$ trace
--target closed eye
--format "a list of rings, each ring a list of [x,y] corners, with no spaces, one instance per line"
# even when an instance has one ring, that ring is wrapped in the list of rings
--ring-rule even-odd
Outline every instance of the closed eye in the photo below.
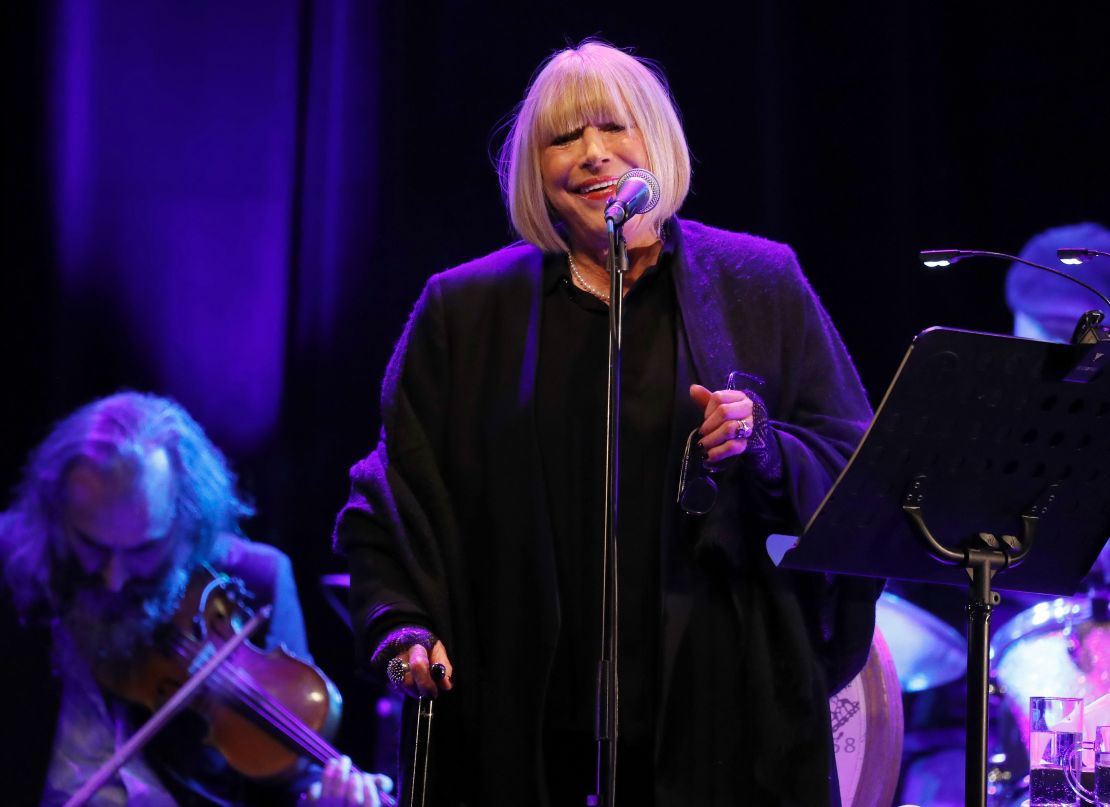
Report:
[[[110,549],[79,530],[73,529],[73,534],[80,544],[88,550],[98,553],[102,556],[106,557],[110,553]]]
[[[146,541],[133,547],[117,548],[107,545],[74,528],[73,533],[80,543],[89,549],[105,555],[117,552],[130,557],[139,557],[152,556],[163,551],[165,544],[164,540]]]
[[[565,145],[581,137],[585,127],[580,127],[572,131],[555,136],[551,142],[551,146],[556,146]]]

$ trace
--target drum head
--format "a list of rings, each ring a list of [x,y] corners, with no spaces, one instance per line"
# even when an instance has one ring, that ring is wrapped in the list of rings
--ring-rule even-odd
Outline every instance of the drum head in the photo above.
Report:
[[[903,722],[901,695],[897,673],[881,631],[877,626],[868,660],[862,671],[843,689],[830,698],[829,703],[841,799],[843,807],[872,807],[891,803],[898,780],[902,744]]]

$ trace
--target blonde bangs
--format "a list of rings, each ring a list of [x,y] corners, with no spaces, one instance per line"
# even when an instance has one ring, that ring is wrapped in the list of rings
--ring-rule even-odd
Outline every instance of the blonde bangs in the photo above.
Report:
[[[654,230],[679,210],[691,183],[689,153],[679,117],[662,76],[652,64],[599,41],[585,41],[579,46],[556,53],[536,74],[515,116],[497,162],[502,190],[514,229],[527,241],[546,251],[562,251],[567,249],[544,195],[540,154],[556,138],[592,124],[614,123],[639,130],[647,155],[646,168],[656,174],[663,190],[659,205],[646,218]]]
[[[571,58],[561,59],[562,64],[553,66],[552,74],[545,77],[536,97],[542,100],[533,119],[531,138],[534,145],[541,149],[551,143],[557,136],[572,132],[588,125],[610,122],[629,127],[638,125],[623,95],[612,92],[613,84],[605,77],[596,72],[583,68],[582,60]]]

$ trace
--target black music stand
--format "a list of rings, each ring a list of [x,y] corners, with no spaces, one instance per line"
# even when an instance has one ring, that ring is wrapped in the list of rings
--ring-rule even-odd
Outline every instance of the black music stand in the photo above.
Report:
[[[934,327],[916,336],[860,445],[800,537],[772,535],[766,545],[776,563],[789,568],[960,586],[966,578],[952,566],[963,567],[971,581],[969,589],[967,760],[965,775],[965,805],[985,807],[989,630],[990,612],[1000,599],[991,584],[997,572],[997,589],[1057,595],[1073,595],[1110,534],[1110,345],[1067,345]]]

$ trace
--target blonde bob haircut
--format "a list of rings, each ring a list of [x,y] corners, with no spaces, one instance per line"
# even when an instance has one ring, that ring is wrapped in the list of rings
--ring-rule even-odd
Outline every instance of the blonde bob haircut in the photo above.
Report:
[[[691,172],[689,151],[677,110],[661,72],[654,65],[598,40],[587,40],[576,47],[557,52],[544,63],[534,77],[510,125],[508,135],[500,153],[498,163],[502,191],[513,226],[522,238],[547,252],[564,252],[570,248],[557,226],[559,222],[545,196],[541,168],[541,152],[556,137],[589,124],[612,122],[638,129],[647,153],[647,168],[659,178],[662,196],[656,208],[645,216],[655,232],[679,209],[689,190]]]

